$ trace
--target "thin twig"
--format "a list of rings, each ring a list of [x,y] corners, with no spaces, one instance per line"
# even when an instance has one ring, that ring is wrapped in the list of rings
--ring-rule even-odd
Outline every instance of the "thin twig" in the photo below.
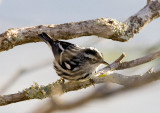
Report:
[[[110,70],[121,70],[131,68],[139,65],[144,64],[153,60],[159,57],[160,57],[160,51],[159,51],[152,53],[143,57],[142,57],[134,60],[123,62],[116,62],[119,61],[120,58],[120,61],[125,57],[125,56],[124,52],[118,59],[108,66],[105,67],[100,70],[100,72],[103,71],[103,73],[108,72]]]

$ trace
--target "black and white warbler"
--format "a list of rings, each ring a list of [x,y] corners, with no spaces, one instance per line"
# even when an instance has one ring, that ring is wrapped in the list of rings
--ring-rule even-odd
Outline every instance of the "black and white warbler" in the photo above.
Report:
[[[80,80],[88,78],[90,79],[96,72],[97,67],[101,64],[109,65],[108,63],[103,60],[102,52],[101,54],[97,49],[90,47],[84,48],[86,47],[80,47],[74,44],[68,42],[51,39],[51,37],[45,33],[43,32],[44,33],[37,35],[46,43],[47,43],[52,50],[55,58],[54,63],[54,67],[58,75],[63,78],[69,80]]]

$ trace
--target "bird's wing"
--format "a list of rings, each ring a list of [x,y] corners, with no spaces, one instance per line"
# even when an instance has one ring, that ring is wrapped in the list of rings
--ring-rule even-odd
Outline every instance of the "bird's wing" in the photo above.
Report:
[[[58,46],[59,44],[59,48],[61,51],[59,55],[59,63],[64,69],[68,70],[72,70],[76,67],[78,66],[81,61],[79,61],[80,59],[78,58],[80,53],[81,53],[81,48],[73,44],[67,42],[59,41]]]
[[[44,42],[48,44],[48,46],[52,49],[55,59],[55,60],[63,69],[72,71],[75,70],[76,72],[76,67],[78,67],[81,62],[81,58],[80,60],[81,57],[79,56],[81,52],[82,48],[81,48],[78,46],[74,44],[68,42],[56,40],[54,40],[47,34],[43,32],[43,33],[38,35]]]

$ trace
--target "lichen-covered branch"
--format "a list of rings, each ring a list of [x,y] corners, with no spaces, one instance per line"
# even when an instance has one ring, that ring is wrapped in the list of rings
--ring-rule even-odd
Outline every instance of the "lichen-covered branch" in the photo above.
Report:
[[[0,35],[0,51],[8,50],[14,47],[15,46],[27,43],[33,42],[37,42],[41,41],[38,37],[37,35],[42,32],[45,32],[51,35],[53,38],[58,39],[65,39],[65,40],[83,36],[87,36],[96,35],[96,36],[114,40],[121,41],[127,41],[134,36],[134,34],[139,32],[143,27],[149,23],[154,19],[159,17],[160,15],[160,1],[158,0],[151,0],[147,5],[134,15],[130,17],[124,22],[120,22],[116,20],[109,18],[102,18],[78,22],[68,23],[57,25],[42,25],[30,27],[20,28],[14,29],[10,29]]]
[[[137,13],[129,18],[125,21],[129,26],[129,27],[126,32],[126,35],[124,35],[124,39],[127,40],[128,40],[133,37],[133,36],[135,33],[139,33],[140,30],[146,25],[152,21],[152,20],[157,18],[160,17],[160,1],[158,0],[150,0],[146,3],[148,4]]]
[[[91,79],[93,79],[92,83],[90,80],[82,81],[71,81],[63,83],[63,81],[59,80],[58,81],[53,83],[46,86],[39,86],[39,85],[35,83],[35,85],[30,87],[31,88],[26,88],[26,89],[18,93],[9,95],[5,95],[0,97],[0,106],[5,105],[16,102],[32,99],[41,99],[52,96],[53,95],[60,95],[67,92],[72,91],[79,90],[83,88],[86,88],[92,85],[93,85],[93,81],[95,84],[109,82],[113,82],[121,85],[130,86],[150,82],[156,80],[158,80],[160,76],[160,74],[156,74],[159,73],[160,73],[160,70],[156,72],[151,73],[151,71],[149,71],[142,76],[142,75],[125,76],[117,73],[114,73],[113,70],[127,68],[139,65],[160,57],[160,51],[157,52],[138,59],[126,62],[121,62],[125,55],[123,54],[109,66],[105,67],[102,69]],[[121,65],[124,64],[126,65]]]
[[[109,98],[115,95],[115,94],[124,93],[125,91],[132,90],[138,87],[143,86],[147,83],[149,83],[155,80],[159,80],[160,78],[160,68],[159,71],[152,73],[153,72],[153,68],[152,68],[146,72],[146,73],[140,76],[144,76],[140,78],[138,77],[141,75],[133,75],[129,81],[126,79],[127,83],[127,87],[123,87],[116,89],[109,87],[108,88],[108,84],[105,84],[101,86],[96,89],[90,94],[79,100],[74,102],[64,102],[62,103],[54,99],[55,100],[51,100],[44,104],[39,107],[39,108],[32,112],[33,113],[52,113],[58,111],[64,111],[77,108],[92,101],[96,99],[104,99]],[[123,77],[126,75],[122,75]],[[150,74],[152,75],[149,75]]]
[[[148,77],[143,77],[147,79],[145,80],[139,79],[138,78],[139,82],[138,80],[137,85],[135,81],[134,80],[134,84],[130,85],[126,86],[128,87],[123,87],[116,89],[118,88],[113,89],[115,88],[108,87],[108,84],[105,84],[97,88],[90,94],[82,98],[77,101],[73,102],[64,102],[63,100],[63,103],[60,101],[54,99],[50,99],[47,103],[45,103],[39,107],[34,111],[31,113],[53,113],[57,111],[64,111],[74,109],[79,107],[92,101],[96,99],[102,99],[107,98],[107,99],[116,95],[120,93],[124,93],[124,92],[129,90],[133,90],[138,87],[143,86],[146,84],[144,83],[148,83],[158,79],[160,79],[160,68],[159,71],[158,71],[152,75],[153,77],[149,76],[152,77],[148,79],[147,78]],[[141,76],[148,76],[147,74],[152,73],[152,69],[148,71],[143,75]],[[135,80],[136,80],[136,76],[140,76],[138,75],[133,75],[135,76]],[[133,81],[130,82],[133,83]],[[148,80],[150,81],[147,81]]]
[[[95,100],[93,99],[98,99],[102,98],[106,96],[109,97],[109,94],[113,94],[113,90],[115,92],[118,90],[114,90],[111,88],[109,88],[107,84],[105,84],[97,88],[96,86],[96,88],[91,94],[87,95],[84,97],[80,99],[77,100],[79,101],[71,102],[66,102],[62,101],[59,99],[52,97],[54,98],[52,98],[42,105],[40,105],[37,109],[32,112],[33,113],[53,113],[57,111],[65,111],[77,108],[89,102]]]

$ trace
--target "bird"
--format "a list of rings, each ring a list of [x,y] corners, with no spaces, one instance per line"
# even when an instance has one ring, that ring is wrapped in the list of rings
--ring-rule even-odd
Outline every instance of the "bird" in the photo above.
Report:
[[[103,56],[101,52],[95,48],[91,47],[81,47],[75,44],[69,43],[71,42],[62,41],[52,38],[51,36],[44,32],[40,33],[42,34],[38,34],[38,37],[44,41],[51,49],[55,58],[53,62],[56,73],[63,79],[74,81],[84,80],[88,79],[92,79],[92,78],[95,74],[99,65],[102,64],[108,65],[110,64],[105,61],[104,62]]]

